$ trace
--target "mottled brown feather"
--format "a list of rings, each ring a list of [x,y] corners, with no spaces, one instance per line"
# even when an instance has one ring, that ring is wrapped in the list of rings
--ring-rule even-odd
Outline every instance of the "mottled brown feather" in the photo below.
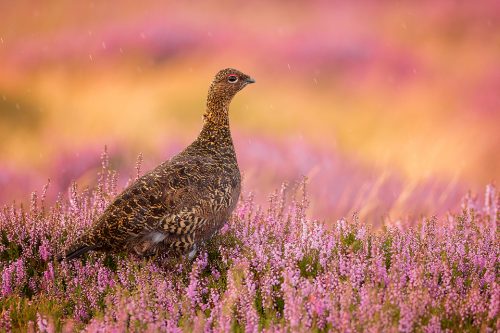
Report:
[[[65,255],[69,258],[76,257],[90,250],[111,251],[128,251],[143,256],[169,252],[181,254],[191,250],[198,243],[210,238],[227,221],[235,207],[240,193],[240,174],[229,126],[228,110],[230,102],[236,93],[254,80],[237,70],[229,68],[218,72],[211,84],[208,95],[203,127],[197,139],[183,151],[140,178],[126,189],[109,205],[90,230],[77,240],[74,245]]]

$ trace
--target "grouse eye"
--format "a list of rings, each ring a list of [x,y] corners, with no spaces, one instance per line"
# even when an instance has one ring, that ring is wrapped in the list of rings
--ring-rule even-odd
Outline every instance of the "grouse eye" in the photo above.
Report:
[[[236,83],[238,81],[238,77],[235,75],[229,75],[228,78],[228,82],[232,83]]]

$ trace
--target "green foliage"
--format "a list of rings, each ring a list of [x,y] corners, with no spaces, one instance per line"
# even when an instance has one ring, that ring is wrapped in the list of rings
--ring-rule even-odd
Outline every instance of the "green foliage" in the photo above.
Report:
[[[356,253],[360,250],[361,250],[363,245],[361,240],[357,239],[355,233],[352,231],[346,235],[342,235],[341,238],[341,242],[344,247],[349,251],[353,251],[351,252]]]
[[[118,268],[118,259],[116,258],[112,255],[106,255],[103,262],[104,266],[108,268],[113,272],[116,272]]]
[[[13,296],[0,300],[0,313],[8,309],[11,322],[14,331],[23,332],[30,322],[33,324],[37,322],[37,313],[48,316],[48,317],[53,323],[56,330],[61,330],[64,318],[73,313],[71,304],[62,300],[58,300],[40,295],[31,300],[23,297]]]
[[[231,324],[231,332],[236,333],[244,333],[245,331],[244,325],[237,320],[238,319],[233,319]]]
[[[9,241],[6,230],[2,230],[1,233],[1,245],[3,246],[4,250],[0,253],[0,257],[1,261],[7,262],[16,260],[17,259],[21,256],[22,252],[22,248],[19,241],[19,243],[18,243],[11,241]]]
[[[388,234],[382,244],[382,249],[384,254],[385,262],[386,269],[389,270],[391,266],[392,254],[392,243],[393,241],[392,236],[389,235]]]
[[[466,332],[477,333],[481,332],[481,328],[474,324],[473,318],[469,316],[464,317],[458,314],[452,314],[454,315],[447,316],[441,319],[441,329],[445,330],[449,330],[453,332]]]
[[[298,262],[298,266],[300,270],[301,276],[307,278],[316,278],[318,274],[322,269],[322,268],[319,262],[319,251],[316,249],[311,249],[308,253],[304,254],[303,258]]]

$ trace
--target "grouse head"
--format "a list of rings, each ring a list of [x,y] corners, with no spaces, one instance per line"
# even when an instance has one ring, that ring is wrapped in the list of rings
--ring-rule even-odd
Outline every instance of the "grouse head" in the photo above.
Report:
[[[209,94],[216,98],[229,102],[233,98],[236,93],[242,89],[247,85],[255,82],[255,80],[249,76],[235,69],[227,68],[219,71],[216,75],[211,85]]]

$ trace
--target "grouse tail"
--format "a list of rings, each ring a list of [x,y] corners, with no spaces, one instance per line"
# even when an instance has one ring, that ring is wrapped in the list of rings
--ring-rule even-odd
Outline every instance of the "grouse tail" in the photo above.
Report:
[[[84,245],[68,252],[63,256],[59,257],[58,260],[60,262],[65,259],[68,260],[76,259],[77,258],[85,254],[86,253],[95,249],[95,246],[92,246]]]

